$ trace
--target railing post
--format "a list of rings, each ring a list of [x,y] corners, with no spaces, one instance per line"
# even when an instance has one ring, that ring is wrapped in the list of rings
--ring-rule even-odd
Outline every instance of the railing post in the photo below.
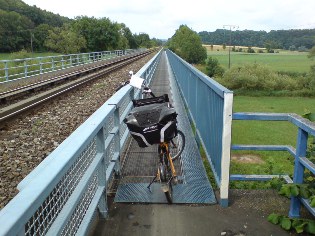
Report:
[[[223,123],[222,138],[222,147],[221,170],[220,193],[220,205],[223,207],[227,207],[228,205],[229,181],[230,160],[231,140],[232,118],[233,95],[233,93],[225,93],[224,91]]]
[[[99,187],[103,187],[104,186],[105,191],[100,199],[98,204],[98,208],[100,213],[100,217],[102,218],[106,218],[108,214],[107,199],[107,192],[106,194],[107,189],[106,176],[106,172],[105,153],[105,143],[104,134],[104,130],[102,127],[98,133],[96,137],[96,147],[97,153],[102,153],[103,155],[102,159],[101,164],[98,169],[98,183]]]
[[[62,55],[61,59],[62,65],[62,69],[66,68],[64,66],[64,57]]]
[[[40,72],[41,75],[43,72],[43,68],[42,67],[43,63],[42,62],[42,58],[39,58]]]
[[[53,72],[54,70],[55,72],[55,62],[53,56],[51,62],[52,63],[51,67]]]
[[[27,78],[27,74],[28,72],[26,60],[24,60],[24,77]]]
[[[297,144],[294,171],[293,182],[296,184],[301,184],[303,183],[304,173],[304,167],[300,162],[300,157],[305,157],[306,155],[307,145],[308,133],[302,129],[300,128],[298,129]],[[300,217],[300,211],[301,203],[299,198],[298,197],[294,197],[292,196],[291,198],[289,216],[294,218],[299,217]]]
[[[116,108],[114,114],[114,125],[116,128],[116,132],[113,134],[115,135],[114,140],[115,149],[114,151],[116,154],[117,160],[113,160],[116,162],[115,165],[115,173],[119,175],[120,175],[121,170],[120,159],[120,116],[119,111],[120,109],[118,105],[116,105]]]
[[[8,61],[5,61],[5,80],[8,81],[9,81],[9,77],[8,66]]]

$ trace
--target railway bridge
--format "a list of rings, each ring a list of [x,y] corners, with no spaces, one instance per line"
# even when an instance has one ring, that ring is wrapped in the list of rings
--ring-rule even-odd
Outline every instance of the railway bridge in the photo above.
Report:
[[[133,141],[123,120],[132,108],[132,99],[141,97],[141,91],[127,85],[118,91],[62,143],[35,169],[18,185],[19,193],[0,213],[0,235],[86,235],[94,233],[106,235],[102,226],[98,225],[98,231],[94,231],[96,225],[105,223],[101,219],[108,219],[107,228],[112,227],[109,203],[109,195],[115,193],[113,201],[117,203],[147,203],[141,209],[144,218],[149,218],[154,214],[160,218],[155,222],[159,227],[153,230],[150,225],[143,224],[142,231],[136,231],[124,228],[117,235],[159,234],[172,233],[190,234],[198,232],[202,235],[217,235],[217,226],[232,224],[233,220],[237,221],[238,214],[231,214],[232,220],[223,211],[229,208],[229,182],[236,180],[267,180],[275,177],[284,178],[287,182],[302,183],[305,168],[315,173],[315,165],[306,158],[306,152],[308,136],[315,136],[315,125],[294,114],[238,113],[233,113],[233,92],[224,87],[194,68],[175,54],[168,50],[160,50],[136,75],[146,80],[156,94],[169,94],[178,114],[178,127],[184,132],[186,139],[186,146],[176,166],[180,179],[179,183],[174,187],[174,206],[168,205],[158,183],[154,183],[151,191],[146,187],[156,172],[156,146],[140,149]],[[231,134],[232,120],[288,121],[294,124],[298,129],[296,148],[285,145],[231,145]],[[230,151],[234,150],[259,150],[288,151],[295,159],[294,180],[285,173],[276,176],[246,175],[230,175]],[[306,199],[292,197],[289,217],[299,217],[302,203],[313,215],[314,210]],[[207,177],[200,152],[201,147],[203,149],[207,160],[210,164],[218,190],[216,195]],[[192,217],[178,224],[182,210],[190,213]],[[195,212],[187,209],[187,206],[198,204],[204,206]],[[265,228],[266,232],[276,232],[280,235],[285,235],[281,230]],[[134,213],[128,213],[127,221],[134,219]],[[225,217],[219,224],[216,216]],[[172,218],[171,211],[177,211],[176,217]],[[149,206],[161,203],[154,210]],[[122,205],[122,209],[128,209],[129,204]],[[215,204],[215,210],[206,207]],[[132,226],[140,226],[138,221]]]

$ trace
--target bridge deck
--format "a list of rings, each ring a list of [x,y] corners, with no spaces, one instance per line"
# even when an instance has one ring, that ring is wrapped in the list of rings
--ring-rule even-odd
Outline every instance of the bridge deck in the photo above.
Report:
[[[151,87],[154,93],[158,95],[168,93],[175,107],[178,114],[178,128],[184,132],[186,139],[186,145],[182,155],[181,159],[176,161],[176,170],[181,179],[180,183],[173,187],[173,197],[174,203],[205,203],[212,204],[216,203],[214,192],[207,178],[198,147],[195,141],[186,111],[170,67],[165,53],[163,53],[161,59],[154,75]],[[166,203],[166,199],[164,194],[161,190],[159,183],[154,183],[151,187],[151,193],[147,187],[149,183],[153,178],[156,173],[158,161],[157,154],[157,146],[153,146],[146,148],[139,148],[136,142],[132,141],[123,163],[122,168],[122,177],[119,184],[115,198],[115,202],[132,202],[155,203]]]

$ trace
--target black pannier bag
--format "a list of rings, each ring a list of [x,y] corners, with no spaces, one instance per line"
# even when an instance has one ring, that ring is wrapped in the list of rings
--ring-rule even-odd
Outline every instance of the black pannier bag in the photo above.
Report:
[[[134,107],[124,120],[132,136],[137,142],[140,147],[147,147],[153,144],[157,144],[161,142],[167,142],[177,136],[177,119],[176,121],[177,114],[174,108],[168,106],[168,99],[167,95],[162,95],[164,96],[151,98],[135,100],[133,101]]]

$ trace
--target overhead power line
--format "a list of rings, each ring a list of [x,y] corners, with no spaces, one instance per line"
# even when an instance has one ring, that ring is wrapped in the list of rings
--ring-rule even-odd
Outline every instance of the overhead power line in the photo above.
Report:
[[[234,29],[238,28],[237,29],[240,27],[236,25],[223,25],[223,28],[228,27],[230,31],[230,35],[229,50],[229,61],[228,68],[230,69],[231,64],[230,55],[231,54],[230,51],[231,51],[232,37],[231,35],[233,34],[231,32],[233,28]]]

